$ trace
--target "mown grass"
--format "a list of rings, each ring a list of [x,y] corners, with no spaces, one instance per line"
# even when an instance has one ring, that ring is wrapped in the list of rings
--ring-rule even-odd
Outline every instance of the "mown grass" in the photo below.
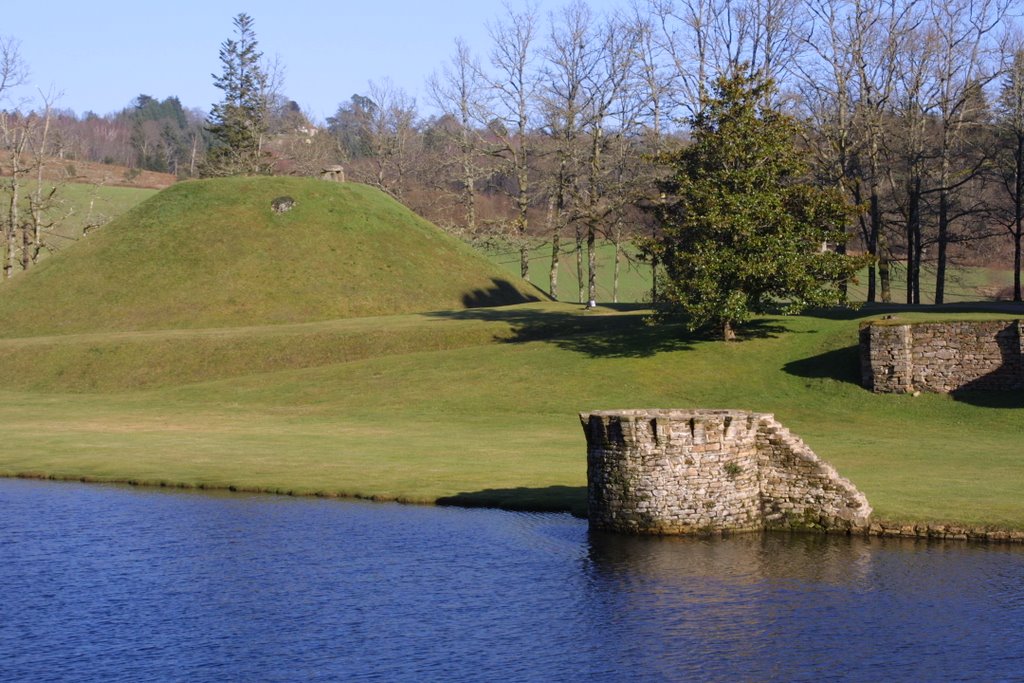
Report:
[[[614,285],[614,270],[615,250],[613,245],[604,242],[597,247],[598,266],[597,281],[598,302],[611,302],[638,303],[650,302],[652,281],[650,265],[639,259],[636,247],[630,243],[623,245],[618,289]],[[973,302],[990,298],[1012,284],[1013,272],[1007,269],[967,266],[954,266],[947,271],[945,303]],[[570,241],[563,241],[558,270],[559,301],[579,301],[575,245]],[[530,250],[530,279],[541,291],[550,292],[551,243],[539,242]],[[482,249],[483,253],[512,277],[518,277],[520,266],[518,250],[496,244]],[[867,297],[868,274],[866,268],[858,272],[848,287],[848,300],[854,303],[864,303]],[[899,262],[891,264],[891,297],[894,302],[905,301],[905,268]],[[921,276],[921,294],[923,304],[933,304],[936,274],[934,266],[926,264]],[[584,283],[587,277],[586,255],[584,255]],[[880,281],[877,281],[877,298],[881,299]]]
[[[55,232],[62,237],[58,239],[57,246],[66,246],[66,242],[75,240],[81,237],[83,228],[89,225],[104,225],[159,192],[153,189],[96,185],[80,183],[67,183],[58,185],[55,204],[50,216],[58,221],[54,228]]]
[[[677,326],[647,326],[643,311],[583,312],[579,305],[549,304],[381,318],[340,324],[321,347],[311,344],[307,362],[279,356],[244,372],[245,361],[221,379],[198,382],[195,368],[175,379],[170,369],[154,388],[136,389],[140,363],[111,363],[94,369],[107,377],[92,388],[79,381],[73,394],[56,374],[34,380],[29,391],[8,389],[0,395],[6,445],[0,457],[1,473],[328,495],[352,495],[413,501],[582,510],[585,494],[585,442],[576,414],[581,411],[627,407],[726,407],[771,412],[861,488],[883,519],[1024,528],[1021,400],[1015,396],[877,396],[858,386],[857,326],[864,317],[853,313],[764,319],[749,327],[742,343],[729,344],[693,337]],[[273,345],[271,329],[233,330],[217,364],[231,364],[232,349]],[[34,357],[37,346],[61,344],[66,355],[88,354],[104,340],[12,340],[26,359]],[[133,355],[157,358],[167,342],[164,336],[139,334],[131,339]],[[362,344],[358,331],[373,324],[401,339],[390,347]],[[447,330],[439,347],[414,341],[433,328]],[[899,312],[906,320],[936,316],[930,312]],[[217,331],[181,332],[194,342]],[[1008,313],[940,314],[1006,318]]]

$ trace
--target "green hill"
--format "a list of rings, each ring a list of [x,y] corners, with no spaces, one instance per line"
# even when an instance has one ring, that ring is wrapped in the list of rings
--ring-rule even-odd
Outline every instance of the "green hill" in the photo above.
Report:
[[[157,194],[93,234],[0,289],[0,316],[4,337],[120,330],[222,327],[303,322],[341,318],[520,303],[544,297],[527,283],[516,281],[481,256],[377,190],[366,186],[297,178],[226,178],[180,183]],[[272,212],[271,201],[284,195],[295,199],[294,208],[284,213]]]

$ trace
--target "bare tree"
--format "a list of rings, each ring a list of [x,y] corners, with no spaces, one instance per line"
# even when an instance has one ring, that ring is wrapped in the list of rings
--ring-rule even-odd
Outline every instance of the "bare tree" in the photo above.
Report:
[[[997,154],[996,171],[999,182],[1011,207],[1008,212],[1002,213],[1000,223],[1006,227],[1014,246],[1014,264],[1013,301],[1018,302],[1022,300],[1021,276],[1022,242],[1024,235],[1024,45],[1018,44],[1012,51],[1012,56],[1005,75],[998,102],[999,114],[997,129]]]
[[[12,37],[0,36],[0,98],[4,98],[4,93],[17,86],[21,85],[28,79],[28,69],[20,55],[20,43]]]
[[[402,88],[397,87],[388,79],[370,82],[367,97],[355,96],[352,101],[359,104],[359,110],[351,122],[353,130],[347,132],[355,136],[359,150],[349,150],[350,154],[355,151],[365,155],[367,166],[353,165],[352,176],[375,186],[401,201],[417,142],[417,112],[415,102]]]
[[[931,0],[928,5],[930,17],[925,38],[935,44],[928,113],[937,119],[937,173],[933,186],[925,192],[937,194],[937,268],[934,300],[936,304],[944,303],[949,243],[954,239],[953,231],[955,193],[978,175],[982,165],[966,159],[965,145],[969,144],[967,135],[972,127],[978,124],[983,104],[982,88],[998,75],[993,60],[998,53],[991,39],[1004,20],[1008,7],[1008,0]]]
[[[45,172],[51,151],[49,147],[53,107],[56,97],[53,93],[42,96],[41,111],[25,113],[0,111],[0,139],[7,153],[10,175],[4,179],[3,191],[6,196],[6,211],[2,221],[2,229],[5,255],[3,269],[5,280],[14,276],[17,266],[26,271],[37,262],[43,248],[55,248],[54,240],[61,238],[54,230],[64,217],[56,215],[59,208],[57,183],[48,179]]]
[[[443,128],[456,145],[458,154],[456,160],[460,189],[459,201],[463,209],[465,227],[472,234],[477,228],[476,204],[477,184],[482,175],[479,158],[484,146],[479,132],[487,123],[488,105],[487,101],[488,89],[482,66],[461,38],[455,41],[455,53],[440,74],[434,74],[428,82],[428,87],[434,106],[457,123],[457,129]]]
[[[528,5],[519,13],[506,4],[503,18],[489,25],[488,30],[493,44],[490,61],[494,72],[492,87],[494,116],[488,127],[498,144],[489,152],[503,163],[514,184],[511,194],[515,208],[513,231],[519,246],[521,276],[529,281],[528,213],[531,201],[530,165],[531,147],[530,135],[533,122],[537,78],[532,66],[539,22],[536,5]]]
[[[889,301],[889,254],[881,248],[883,225],[882,185],[886,177],[882,165],[883,137],[896,85],[898,56],[908,38],[913,20],[907,5],[897,0],[808,0],[808,8],[817,29],[807,39],[808,51],[817,57],[800,68],[802,79],[801,89],[814,125],[814,137],[821,143],[817,146],[823,182],[837,185],[860,207],[864,208],[857,218],[861,238],[872,260],[869,266],[867,300],[875,302],[877,294],[876,268],[882,276],[882,301]]]
[[[581,191],[579,184],[585,155],[584,128],[591,109],[586,88],[599,66],[599,41],[592,31],[592,11],[584,4],[578,2],[562,9],[560,16],[551,18],[551,31],[546,50],[540,101],[546,132],[553,142],[553,150],[557,160],[547,188],[550,199],[548,229],[552,239],[551,263],[552,287],[549,293],[554,298],[558,297],[557,278],[559,264],[561,231],[571,223],[575,230],[575,252],[579,302],[586,301],[583,261],[584,225],[577,215]]]
[[[800,0],[648,0],[653,25],[657,26],[661,48],[671,59],[675,71],[677,102],[691,116],[697,112],[703,99],[707,96],[708,84],[718,77],[743,70],[750,74],[769,78],[780,84],[786,82],[791,71],[800,61],[809,29]]]

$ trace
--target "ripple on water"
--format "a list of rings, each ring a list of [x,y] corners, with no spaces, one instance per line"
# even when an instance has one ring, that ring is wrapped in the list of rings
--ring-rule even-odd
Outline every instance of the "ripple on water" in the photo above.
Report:
[[[729,539],[629,538],[588,534],[585,522],[565,516],[238,495],[212,495],[115,487],[0,480],[0,681],[326,680],[686,680],[1011,680],[1024,670],[1019,634],[1024,623],[1024,552],[1012,547],[797,536],[737,536]]]

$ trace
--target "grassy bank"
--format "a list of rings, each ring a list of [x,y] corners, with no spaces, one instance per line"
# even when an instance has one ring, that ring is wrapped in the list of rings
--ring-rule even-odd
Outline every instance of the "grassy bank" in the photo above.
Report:
[[[585,443],[576,412],[619,407],[726,407],[771,412],[866,493],[880,518],[1024,528],[1021,401],[1017,396],[876,396],[859,387],[856,344],[859,316],[851,314],[764,319],[752,327],[743,343],[729,344],[693,338],[677,327],[647,327],[641,311],[585,313],[576,305],[550,303],[276,328],[246,328],[8,340],[0,350],[7,386],[0,396],[0,419],[6,427],[0,473],[331,495],[353,495],[423,502],[443,501],[540,509],[581,509],[584,502]],[[153,380],[144,362],[196,344],[193,355],[183,351]],[[29,362],[42,357],[30,380],[17,381],[19,359]],[[219,337],[225,338],[205,371],[200,361]],[[54,370],[60,357],[74,359],[63,373]],[[304,353],[268,353],[271,348],[308,350]],[[927,314],[899,313],[910,320]]]

